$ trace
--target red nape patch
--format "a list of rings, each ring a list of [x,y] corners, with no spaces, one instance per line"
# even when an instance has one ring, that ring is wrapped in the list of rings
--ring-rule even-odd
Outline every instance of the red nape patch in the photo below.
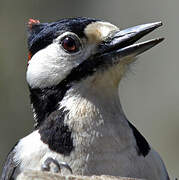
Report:
[[[32,26],[36,24],[40,24],[40,21],[36,19],[29,19],[28,24],[28,26],[31,30],[32,28]]]
[[[31,52],[29,52],[28,55],[28,62],[31,60],[32,56]]]

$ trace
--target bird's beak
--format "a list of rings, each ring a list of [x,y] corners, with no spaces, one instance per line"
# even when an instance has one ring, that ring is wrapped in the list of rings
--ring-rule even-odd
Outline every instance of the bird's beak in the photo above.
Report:
[[[151,48],[159,43],[164,40],[164,38],[160,38],[154,39],[139,43],[134,44],[135,42],[141,38],[155,29],[161,26],[163,24],[160,22],[154,22],[156,23],[152,23],[140,25],[123,30],[111,33],[107,39],[100,44],[99,45],[98,53],[96,54],[97,58],[99,61],[103,61],[104,64],[109,63],[117,63],[122,59],[126,57],[134,57],[138,55]],[[109,62],[111,58],[112,62]]]
[[[160,38],[154,39],[139,43],[134,44],[135,42],[141,38],[155,29],[161,26],[163,24],[160,22],[156,22],[154,23],[144,24],[130,28],[120,31],[111,32],[109,36],[102,42],[98,45],[98,48],[96,54],[95,54],[88,59],[84,61],[78,66],[72,70],[68,77],[66,78],[65,82],[77,81],[89,75],[92,75],[96,70],[101,68],[101,67],[114,65],[119,63],[124,59],[128,57],[134,57],[140,54],[156,45],[161,42],[165,38]]]

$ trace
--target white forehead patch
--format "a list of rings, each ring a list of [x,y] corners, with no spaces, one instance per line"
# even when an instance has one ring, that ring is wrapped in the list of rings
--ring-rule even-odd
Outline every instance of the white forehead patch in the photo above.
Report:
[[[112,24],[107,22],[95,22],[91,24],[90,24],[85,28],[84,32],[89,41],[89,42],[94,43],[98,43],[104,40],[111,32],[119,30],[119,28]]]

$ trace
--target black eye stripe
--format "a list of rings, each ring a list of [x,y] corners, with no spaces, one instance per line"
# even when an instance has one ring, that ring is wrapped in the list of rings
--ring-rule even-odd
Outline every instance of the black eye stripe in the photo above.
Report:
[[[86,18],[82,17],[80,18],[65,19],[52,23],[41,23],[37,25],[37,27],[30,32],[28,32],[28,48],[30,53],[31,51],[32,56],[40,50],[46,47],[52,43],[54,39],[55,39],[61,34],[65,32],[72,32],[78,35],[80,38],[85,36],[84,31],[85,27],[89,24],[97,21],[96,19]],[[58,31],[58,35],[57,33]]]
[[[32,56],[37,52],[42,49],[43,49],[52,43],[53,41],[57,36],[52,35],[54,34],[51,34],[47,35],[45,37],[39,38],[34,42],[30,48],[29,52],[30,51],[32,55]]]
[[[29,52],[31,53],[31,57],[40,50],[45,48],[52,43],[53,43],[53,40],[57,38],[59,34],[58,35],[54,35],[50,34],[44,38],[39,38],[37,41],[36,40],[30,48]],[[74,38],[76,42],[76,45],[80,47],[81,45],[78,39],[76,38],[78,37],[72,37]],[[69,37],[71,37],[73,36],[69,35]],[[59,42],[62,43],[62,42],[63,41]],[[67,37],[66,35],[65,37]],[[77,52],[76,50],[75,52]]]

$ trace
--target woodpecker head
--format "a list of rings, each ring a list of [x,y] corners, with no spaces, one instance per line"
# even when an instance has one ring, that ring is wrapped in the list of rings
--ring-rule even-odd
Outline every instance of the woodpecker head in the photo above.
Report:
[[[30,19],[28,25],[28,31],[29,33],[28,40],[29,58],[27,70],[27,79],[31,92],[36,92],[35,96],[31,97],[31,100],[41,97],[45,101],[47,94],[54,94],[52,93],[48,93],[50,90],[60,94],[60,98],[62,98],[67,90],[75,85],[75,84],[86,83],[89,88],[93,87],[97,89],[108,87],[117,89],[118,84],[124,72],[127,65],[134,61],[136,56],[151,48],[163,40],[163,38],[159,38],[136,44],[134,44],[135,42],[145,35],[163,24],[159,22],[147,24],[137,26],[123,30],[121,30],[113,24],[99,20],[87,18],[74,18],[72,19],[65,19],[51,23],[41,23],[37,20]],[[55,98],[50,99],[48,98],[48,102],[55,101]],[[39,106],[40,101],[34,100]],[[51,109],[50,104],[48,108]]]
[[[37,20],[30,19],[28,24],[29,28],[28,46],[29,50],[29,58],[27,72],[27,82],[31,88],[44,88],[56,85],[67,78],[75,72],[76,80],[74,76],[71,81],[79,81],[86,78],[89,76],[96,76],[100,73],[104,75],[108,71],[110,71],[118,65],[124,65],[132,62],[137,55],[147,50],[162,41],[162,38],[156,39],[141,43],[132,45],[132,44],[145,35],[161,25],[161,22],[142,25],[120,31],[116,26],[107,22],[86,18],[76,18],[72,19],[66,19],[52,23],[41,23]],[[118,69],[122,71],[119,75],[123,74],[124,69]],[[113,74],[118,80],[117,74]]]

